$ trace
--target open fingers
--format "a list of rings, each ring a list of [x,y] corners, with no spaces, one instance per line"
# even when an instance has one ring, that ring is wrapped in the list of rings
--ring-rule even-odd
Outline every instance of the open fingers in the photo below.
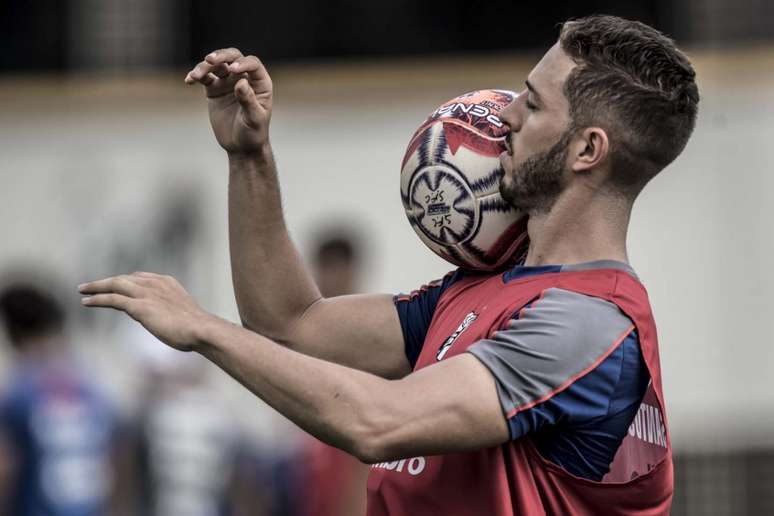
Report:
[[[142,287],[139,283],[140,278],[126,275],[121,275],[91,282],[85,283],[78,286],[79,293],[87,295],[108,294],[116,294],[131,298],[139,297]]]
[[[128,313],[129,315],[133,315],[135,300],[129,297],[113,293],[104,293],[82,298],[81,302],[85,306],[110,308]]]

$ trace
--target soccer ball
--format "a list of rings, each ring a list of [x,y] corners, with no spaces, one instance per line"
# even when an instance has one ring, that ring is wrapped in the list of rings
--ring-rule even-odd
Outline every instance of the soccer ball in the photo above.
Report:
[[[516,98],[516,93],[504,90],[480,90],[466,93],[445,103],[429,115],[412,137],[402,162],[401,175],[401,197],[409,222],[423,243],[438,255],[455,265],[468,269],[491,271],[511,264],[521,257],[527,242],[526,217],[501,198],[498,187],[504,173],[498,157],[505,149],[504,138],[508,130],[498,117],[499,111]]]

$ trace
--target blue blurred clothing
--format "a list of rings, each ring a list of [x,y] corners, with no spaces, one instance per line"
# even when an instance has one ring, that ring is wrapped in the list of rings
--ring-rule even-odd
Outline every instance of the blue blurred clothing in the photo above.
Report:
[[[72,364],[60,361],[44,363],[25,362],[19,366],[0,400],[0,429],[6,436],[12,447],[15,465],[14,485],[11,490],[10,505],[4,513],[19,516],[98,516],[106,513],[112,478],[111,458],[117,419],[109,404],[94,385]]]

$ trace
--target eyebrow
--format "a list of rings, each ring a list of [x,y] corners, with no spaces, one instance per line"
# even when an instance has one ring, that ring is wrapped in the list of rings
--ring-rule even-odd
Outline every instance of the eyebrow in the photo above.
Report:
[[[537,102],[542,102],[542,98],[540,94],[536,91],[534,87],[530,82],[529,80],[525,80],[525,83],[527,88],[536,98]]]

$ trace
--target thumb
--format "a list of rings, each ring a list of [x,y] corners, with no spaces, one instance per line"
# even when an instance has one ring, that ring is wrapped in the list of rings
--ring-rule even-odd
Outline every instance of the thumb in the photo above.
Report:
[[[234,89],[235,96],[243,111],[245,121],[250,127],[257,128],[263,123],[263,111],[252,88],[247,79],[243,78],[236,82]]]

